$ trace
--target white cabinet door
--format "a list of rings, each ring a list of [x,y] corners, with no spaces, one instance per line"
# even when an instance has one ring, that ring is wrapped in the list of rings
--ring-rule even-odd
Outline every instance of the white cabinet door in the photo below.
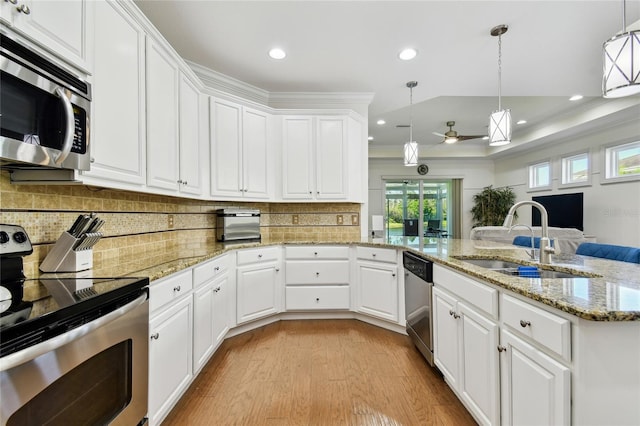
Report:
[[[147,39],[147,71],[146,75],[147,101],[146,107],[147,113],[147,185],[153,187],[177,191],[178,187],[179,174],[178,149],[178,70],[176,62],[162,47],[155,43],[151,39]]]
[[[316,143],[316,193],[315,195],[317,199],[343,199],[347,197],[347,122],[345,118],[339,117],[319,117],[317,120]]]
[[[84,70],[89,70],[87,64],[89,50],[87,32],[92,30],[93,13],[92,9],[94,1],[90,0],[60,1],[54,0],[20,0],[9,10],[10,16],[4,16],[5,21],[11,20],[16,29],[31,39],[60,57]],[[2,3],[12,3],[7,0]],[[3,16],[5,11],[3,7]]]
[[[193,370],[195,375],[205,364],[213,352],[215,347],[214,338],[214,314],[215,310],[214,305],[215,295],[213,282],[209,282],[195,290],[193,297]]]
[[[502,329],[500,337],[502,347],[507,349],[501,353],[501,387],[502,425],[566,425],[570,424],[571,403],[570,398],[570,369],[554,360],[509,332]]]
[[[276,263],[251,265],[249,266],[239,267],[237,271],[237,323],[239,324],[274,314],[280,311],[281,289],[280,290],[278,275],[279,269]]]
[[[481,419],[481,423],[497,425],[500,423],[499,357],[497,348],[499,335],[497,323],[489,320],[461,302],[458,302],[457,311],[460,316],[458,320],[461,327],[460,336],[462,340],[461,350],[462,363],[460,382],[460,392],[461,396],[471,408],[476,417]]]
[[[242,187],[242,169],[241,156],[242,130],[241,125],[242,109],[240,105],[211,97],[210,103],[211,149],[211,194],[215,196],[229,196],[236,197],[240,196]]]
[[[231,286],[230,278],[228,273],[224,273],[213,282],[213,298],[214,302],[213,309],[213,332],[214,346],[217,347],[219,343],[223,340],[230,327],[229,298],[230,284]]]
[[[313,162],[313,118],[308,116],[292,116],[283,118],[283,171],[282,175],[283,181],[283,199],[312,199],[315,188],[315,184],[312,179],[315,174]]]
[[[144,76],[145,72],[145,34],[135,21],[117,3],[101,1],[94,4],[96,15],[94,31],[94,62],[92,115],[90,148],[92,160],[91,170],[81,174],[88,177],[137,185],[144,185],[146,181],[145,96]]]
[[[435,287],[433,288],[434,344],[434,360],[436,365],[441,371],[451,387],[456,388],[459,386],[460,370],[459,360],[460,344],[458,336],[458,318],[454,317],[459,314],[455,312],[457,300]]]
[[[178,180],[180,192],[197,195],[202,195],[201,171],[200,166],[202,151],[201,153],[200,132],[200,93],[197,87],[185,76],[181,73],[179,93],[179,180]]]
[[[242,123],[242,191],[244,197],[259,198],[269,198],[268,184],[270,173],[268,165],[269,154],[268,149],[268,117],[266,113],[248,108],[243,108]]]
[[[395,322],[399,320],[397,266],[384,265],[368,262],[358,262],[357,303],[358,303],[357,310],[361,312]]]
[[[180,301],[152,318],[149,325],[150,340],[149,351],[149,420],[151,425],[158,425],[167,414],[190,383],[192,376],[192,297],[185,297]]]

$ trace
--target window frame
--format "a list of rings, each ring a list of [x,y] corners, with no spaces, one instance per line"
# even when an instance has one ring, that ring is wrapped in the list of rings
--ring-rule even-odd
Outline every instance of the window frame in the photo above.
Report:
[[[553,164],[550,159],[545,159],[530,163],[527,166],[527,185],[528,189],[527,192],[534,192],[552,190],[553,174]],[[534,177],[537,172],[542,165],[548,166],[549,175],[548,178],[548,185],[535,186],[533,185],[535,181]]]
[[[588,186],[592,186],[592,157],[591,153],[588,149],[587,151],[579,151],[562,155],[560,159],[560,175],[559,188],[571,188]],[[586,175],[586,180],[574,181],[568,180],[571,174],[568,165],[574,160],[578,160],[586,157],[587,162]]]
[[[628,175],[617,175],[617,158],[612,158],[614,154],[622,150],[626,147],[635,148],[640,148],[640,139],[635,138],[631,140],[617,142],[603,146],[602,153],[603,170],[601,183],[606,184],[622,182],[635,181],[640,180],[640,172]],[[612,170],[616,170],[616,175],[611,175]]]

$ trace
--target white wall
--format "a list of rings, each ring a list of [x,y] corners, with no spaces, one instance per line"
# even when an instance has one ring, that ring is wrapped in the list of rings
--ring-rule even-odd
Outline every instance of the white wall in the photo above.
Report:
[[[493,170],[494,162],[488,159],[437,159],[421,161],[429,166],[429,173],[424,176],[419,175],[415,167],[404,167],[401,158],[385,159],[369,158],[369,184],[368,217],[370,221],[371,215],[384,215],[384,193],[383,178],[394,179],[446,179],[459,178],[463,179],[462,210],[463,214],[462,223],[462,238],[469,238],[472,222],[470,210],[473,204],[472,197],[483,188],[493,184],[494,176]]]
[[[511,186],[517,194],[517,201],[530,200],[534,196],[584,192],[584,234],[596,236],[597,242],[640,247],[640,180],[629,182],[609,184],[602,184],[604,172],[603,146],[613,144],[640,140],[640,120],[636,119],[606,128],[602,128],[585,135],[542,146],[537,149],[495,160],[495,186]],[[580,152],[588,149],[591,154],[591,186],[559,189],[561,156]],[[544,160],[550,160],[552,164],[552,190],[527,192],[527,165]],[[518,211],[518,223],[531,224],[531,208],[523,208]]]

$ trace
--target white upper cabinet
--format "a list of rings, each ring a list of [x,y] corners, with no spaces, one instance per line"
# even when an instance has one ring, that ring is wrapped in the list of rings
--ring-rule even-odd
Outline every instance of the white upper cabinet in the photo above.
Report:
[[[94,4],[96,16],[94,29],[93,82],[93,94],[90,148],[92,160],[91,170],[82,173],[84,182],[91,183],[97,178],[103,186],[105,182],[119,182],[110,186],[119,187],[132,186],[137,189],[146,182],[145,97],[145,34],[131,16],[116,3],[101,1]]]
[[[270,152],[269,147],[269,115],[260,111],[245,107],[235,103],[212,97],[210,101],[211,151],[211,195],[215,197],[234,198],[250,198],[265,199],[269,198],[269,181],[270,177],[268,165]]]
[[[90,44],[89,32],[93,30],[93,14],[94,0],[61,1],[55,0],[2,0],[0,20],[6,24],[59,57],[85,71],[90,72],[89,62]]]
[[[200,162],[202,158],[202,150],[200,138],[200,94],[199,90],[194,83],[189,80],[183,73],[180,77],[179,98],[179,178],[178,182],[180,192],[197,195],[202,195],[202,183]]]
[[[283,140],[283,171],[282,175],[283,199],[359,201],[361,190],[360,162],[361,126],[359,122],[346,116],[284,116],[282,132]]]
[[[147,38],[147,70],[146,74],[147,106],[147,186],[177,191],[179,182],[178,129],[178,68],[175,59],[171,56],[157,43]]]

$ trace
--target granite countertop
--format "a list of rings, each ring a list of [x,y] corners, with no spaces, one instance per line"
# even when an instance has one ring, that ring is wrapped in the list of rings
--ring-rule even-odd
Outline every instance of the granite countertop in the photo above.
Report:
[[[355,245],[401,249],[407,249],[429,260],[446,266],[587,320],[602,321],[640,321],[640,265],[575,255],[553,255],[551,265],[543,265],[545,269],[585,275],[579,278],[523,278],[507,275],[465,262],[463,258],[484,258],[513,261],[528,265],[535,265],[529,259],[525,249],[507,244],[478,240],[433,239],[434,243],[428,245],[421,250],[404,241],[387,242],[383,241],[356,242],[304,242],[284,243],[280,241],[268,241],[240,243],[212,243],[190,248],[186,257],[183,250],[140,253],[131,259],[115,259],[95,263],[93,269],[76,273],[42,275],[89,277],[145,276],[154,281],[198,264],[232,250],[283,244],[292,245],[325,244],[334,245]]]

